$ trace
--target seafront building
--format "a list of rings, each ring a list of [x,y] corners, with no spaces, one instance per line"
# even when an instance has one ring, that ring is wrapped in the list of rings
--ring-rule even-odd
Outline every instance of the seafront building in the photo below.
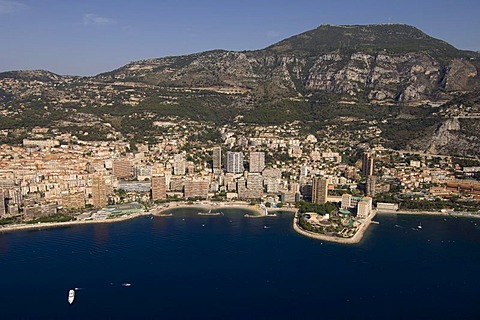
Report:
[[[367,197],[353,196],[349,194],[343,194],[341,198],[341,208],[346,210],[353,209],[357,209],[357,218],[364,219],[369,216],[372,212],[373,206],[373,200],[371,197]]]
[[[188,199],[189,198],[200,198],[204,199],[208,198],[209,182],[205,180],[200,180],[196,179],[194,180],[189,180],[185,181],[184,188],[184,197]]]
[[[369,216],[372,211],[372,203],[371,198],[367,197],[362,200],[363,201],[358,202],[357,207],[357,218],[361,219],[365,219]]]

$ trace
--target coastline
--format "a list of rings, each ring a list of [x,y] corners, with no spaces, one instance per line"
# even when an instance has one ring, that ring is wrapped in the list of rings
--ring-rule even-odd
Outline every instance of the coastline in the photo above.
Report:
[[[30,224],[23,224],[9,225],[0,227],[0,234],[3,233],[26,230],[39,230],[43,229],[60,227],[80,225],[89,224],[106,224],[124,221],[136,218],[142,216],[149,215],[149,212],[141,212],[128,215],[124,215],[108,219],[88,220],[78,220],[63,222],[53,222]]]
[[[375,210],[371,215],[367,217],[357,230],[352,238],[344,238],[316,233],[304,230],[298,224],[298,211],[295,215],[293,221],[293,229],[298,233],[304,236],[318,240],[343,244],[358,244],[362,240],[365,233],[372,222],[372,219],[377,215]]]
[[[254,214],[247,215],[247,217],[264,217],[270,215],[265,215],[264,210],[257,205],[251,205],[247,202],[221,202],[204,201],[200,202],[195,202],[190,204],[186,202],[172,202],[165,204],[157,206],[151,210],[155,216],[162,216],[165,211],[172,209],[193,208],[197,208],[205,210],[214,209],[236,209],[247,210],[253,212]]]
[[[411,211],[407,210],[391,211],[385,210],[377,213],[388,215],[396,214],[403,215],[409,215],[430,216],[440,216],[449,217],[447,216],[456,217],[476,218],[480,218],[480,213],[462,212],[453,212],[425,211],[415,211],[411,210]]]
[[[360,226],[352,238],[344,238],[315,233],[304,230],[298,226],[298,209],[289,207],[279,208],[263,208],[258,205],[251,205],[250,203],[238,201],[234,202],[223,202],[203,201],[198,203],[176,202],[167,203],[155,206],[150,210],[106,219],[90,220],[78,220],[63,222],[54,222],[30,224],[20,224],[0,226],[0,234],[10,232],[26,230],[38,230],[59,227],[64,227],[87,224],[104,224],[120,222],[151,214],[160,217],[165,217],[173,215],[164,212],[171,209],[196,208],[205,210],[226,208],[246,210],[254,213],[252,214],[246,213],[245,217],[250,218],[271,217],[275,217],[277,211],[286,211],[294,213],[294,216],[292,225],[294,230],[301,235],[314,239],[344,244],[356,244],[360,242],[376,214],[389,215],[405,215],[457,217],[474,218],[480,219],[480,213],[456,212],[422,211],[410,211],[406,210],[394,211],[385,210],[380,212],[375,210]]]
[[[225,208],[229,208],[246,210],[257,213],[246,217],[268,217],[274,215],[265,215],[263,210],[257,205],[253,206],[246,202],[203,202],[190,204],[186,202],[171,202],[165,205],[160,205],[156,206],[150,210],[131,214],[127,214],[120,216],[106,219],[90,220],[76,220],[64,222],[53,222],[29,224],[19,224],[0,226],[0,234],[4,233],[27,230],[37,230],[88,224],[106,224],[119,222],[133,219],[135,218],[152,214],[159,217],[172,216],[163,212],[169,209],[196,208],[208,210],[213,207],[218,209]]]

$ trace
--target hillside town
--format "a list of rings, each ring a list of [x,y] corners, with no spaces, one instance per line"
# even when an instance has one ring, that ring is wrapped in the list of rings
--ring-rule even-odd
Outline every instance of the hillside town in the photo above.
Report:
[[[270,126],[246,125],[239,120],[233,125],[214,128],[208,124],[171,118],[155,122],[155,126],[163,128],[163,134],[156,137],[157,143],[133,144],[121,138],[104,141],[85,141],[74,133],[64,134],[47,127],[36,127],[20,146],[0,145],[0,220],[4,225],[21,221],[41,221],[44,217],[104,218],[115,208],[133,203],[140,204],[137,209],[180,200],[193,202],[198,200],[225,201],[243,200],[270,208],[300,207],[307,202],[318,206],[308,209],[310,222],[306,229],[322,230],[326,220],[336,221],[334,231],[348,238],[350,228],[367,218],[375,207],[379,210],[393,211],[401,209],[466,210],[473,213],[479,209],[480,184],[477,180],[480,166],[464,161],[463,166],[452,157],[418,154],[388,150],[380,145],[361,142],[366,136],[371,141],[381,133],[374,123],[365,123],[367,129],[353,134],[334,127],[326,129],[327,135],[304,135],[298,122]],[[326,203],[335,205],[325,211]],[[321,213],[319,217],[311,217],[314,212]],[[204,138],[204,132],[210,133],[208,140]]]

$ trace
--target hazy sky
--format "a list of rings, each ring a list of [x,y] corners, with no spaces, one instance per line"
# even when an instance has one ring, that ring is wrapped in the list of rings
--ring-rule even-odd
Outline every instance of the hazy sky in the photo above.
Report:
[[[311,0],[159,0],[0,0],[0,71],[27,69],[45,69],[59,74],[92,75],[117,68],[131,61],[173,55],[186,54],[214,49],[241,50],[260,49],[288,37],[314,28],[321,24],[350,24],[403,23],[413,25],[432,36],[444,40],[461,49],[480,50],[480,0]]]

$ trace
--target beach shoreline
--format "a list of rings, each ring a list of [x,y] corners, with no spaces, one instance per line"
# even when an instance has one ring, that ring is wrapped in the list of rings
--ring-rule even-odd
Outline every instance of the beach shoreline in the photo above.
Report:
[[[258,205],[252,205],[247,202],[211,202],[203,201],[199,203],[177,202],[172,202],[160,205],[157,205],[149,210],[131,214],[127,214],[115,217],[104,219],[78,220],[63,222],[53,222],[29,224],[24,223],[11,225],[0,226],[0,234],[4,233],[27,230],[37,230],[54,228],[59,227],[65,227],[78,225],[95,224],[109,224],[134,219],[143,216],[152,215],[160,217],[172,216],[164,212],[170,209],[197,208],[206,210],[213,209],[223,209],[221,208],[247,210],[255,213],[246,217],[271,217],[275,215],[265,215],[265,210]],[[290,211],[292,210],[287,208],[283,209],[279,208],[277,211]]]
[[[171,202],[155,206],[154,208],[150,210],[153,214],[157,216],[161,216],[163,212],[173,209],[192,208],[196,208],[205,210],[216,209],[214,210],[229,209],[238,209],[251,211],[257,213],[251,216],[266,216],[261,208],[257,205],[252,205],[247,202],[220,202],[206,201],[196,202],[190,203],[182,201],[183,202]]]
[[[140,212],[106,219],[86,220],[77,220],[62,222],[51,222],[43,223],[27,224],[23,223],[23,224],[8,225],[0,227],[0,233],[5,233],[17,231],[30,230],[37,230],[71,226],[93,224],[107,224],[119,222],[129,220],[143,216],[151,214],[147,212]]]

